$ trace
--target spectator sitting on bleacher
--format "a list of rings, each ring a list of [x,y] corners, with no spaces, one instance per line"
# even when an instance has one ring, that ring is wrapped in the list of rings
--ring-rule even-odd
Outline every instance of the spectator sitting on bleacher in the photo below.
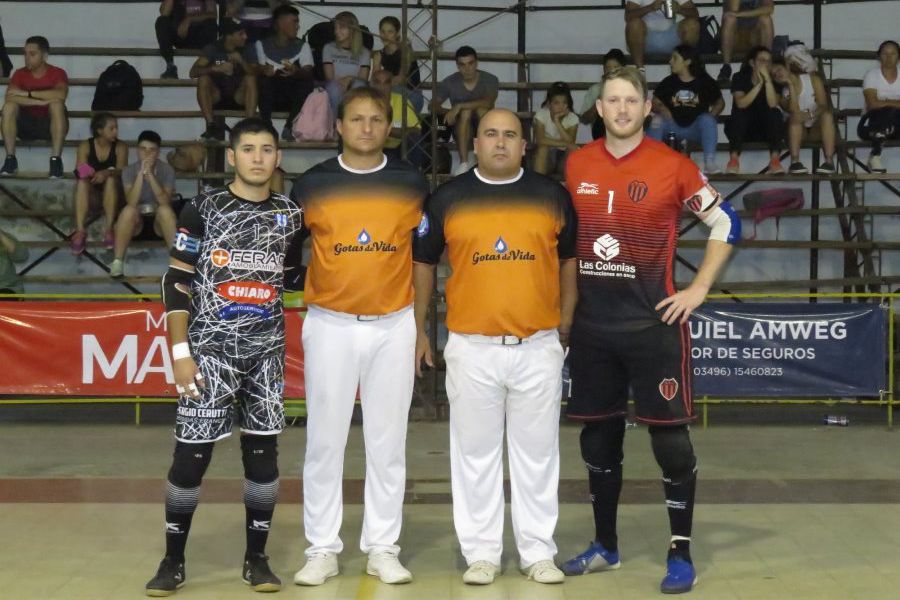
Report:
[[[707,73],[696,48],[679,44],[672,53],[670,60],[671,74],[662,80],[655,89],[653,97],[653,108],[654,116],[647,134],[657,140],[663,140],[671,133],[680,141],[700,142],[704,159],[704,173],[713,174],[721,171],[715,161],[718,138],[717,116],[721,113],[725,105],[719,86]]]
[[[417,112],[422,110],[424,103],[424,98],[418,88],[421,82],[418,63],[412,55],[412,48],[408,40],[403,40],[400,21],[395,16],[386,16],[379,21],[379,36],[383,44],[383,49],[373,52],[373,74],[382,69],[387,70],[392,76],[392,84],[397,92],[401,92],[404,86],[409,88],[409,98]],[[401,74],[404,52],[407,56],[408,69],[406,74]]]
[[[644,54],[669,55],[678,44],[696,46],[699,40],[699,13],[692,0],[672,1],[673,13],[671,19],[665,15],[663,0],[628,0],[625,5],[626,43],[635,63],[640,69],[644,68]],[[678,14],[684,17],[676,23]]]
[[[440,82],[433,100],[432,114],[443,114],[447,126],[452,127],[457,145],[460,162],[453,174],[458,175],[467,171],[475,165],[475,161],[469,161],[470,146],[480,118],[494,107],[499,91],[499,80],[494,75],[478,69],[478,60],[476,51],[471,46],[462,46],[454,53],[458,71]],[[450,101],[451,107],[448,111],[441,106],[446,100]]]
[[[602,83],[595,83],[589,87],[584,96],[581,107],[580,118],[581,123],[591,126],[591,135],[594,140],[605,136],[605,127],[602,120],[597,113],[596,100],[599,98],[602,87]],[[602,70],[602,75],[626,65],[627,61],[623,52],[619,49],[615,48],[606,53],[603,59]]]
[[[200,49],[215,41],[217,37],[217,7],[216,0],[162,0],[160,7],[160,17],[156,19],[155,27],[160,53],[166,65],[165,71],[160,76],[164,79],[178,79],[177,67],[174,62],[174,49],[179,48]]]
[[[293,6],[283,5],[275,9],[273,18],[274,34],[255,43],[257,80],[259,91],[259,111],[262,118],[271,123],[273,111],[288,111],[288,116],[282,132],[282,140],[293,141],[291,126],[294,118],[300,110],[306,98],[313,89],[313,57],[309,44],[297,38],[300,26],[299,11]]]
[[[246,117],[253,116],[256,112],[258,96],[257,83],[251,65],[256,62],[253,48],[246,45],[247,35],[243,25],[232,20],[225,20],[221,26],[221,38],[203,49],[200,56],[195,62],[190,71],[190,78],[198,78],[197,93],[198,104],[206,123],[206,129],[200,137],[210,140],[224,140],[225,128],[214,121],[214,110],[243,110]]]
[[[731,63],[733,54],[747,52],[755,46],[762,46],[771,49],[774,37],[774,0],[723,0],[723,16],[721,30],[721,47],[723,58],[723,65],[718,75],[718,80],[725,83],[732,78],[732,68]]]
[[[4,140],[6,159],[0,172],[0,176],[16,175],[19,164],[15,155],[17,137],[22,140],[51,140],[52,148],[49,164],[49,178],[63,178],[63,164],[61,158],[62,146],[69,126],[65,103],[68,93],[68,78],[64,70],[47,63],[49,44],[46,38],[41,36],[32,36],[27,39],[24,48],[24,67],[15,71],[7,86],[0,127]]]
[[[113,249],[114,243],[113,225],[121,187],[120,175],[127,162],[128,151],[126,145],[118,140],[118,126],[116,117],[110,113],[103,112],[94,114],[90,124],[92,137],[81,142],[78,147],[75,172],[75,214],[76,230],[72,235],[70,241],[72,254],[79,255],[84,251],[86,244],[86,220],[91,207],[101,200],[105,221],[104,245],[108,249]]]
[[[573,102],[569,86],[563,82],[555,82],[550,87],[540,109],[534,114],[534,137],[535,149],[533,163],[533,168],[537,173],[548,174],[555,171],[564,172],[565,160],[569,152],[578,148],[576,141],[578,124],[578,118],[573,109]]]
[[[403,113],[404,107],[403,96],[401,92],[394,91],[393,86],[392,74],[386,70],[382,69],[374,73],[372,80],[372,87],[380,92],[390,100],[392,124],[390,132],[384,147],[384,154],[390,158],[402,159],[403,122]],[[421,127],[420,120],[409,98],[408,97],[405,104],[406,120],[406,133],[408,154],[407,159],[413,165],[420,166],[423,158],[419,143],[421,136]]]
[[[863,89],[865,105],[865,112],[858,126],[858,136],[863,140],[872,142],[872,149],[868,161],[870,172],[887,172],[881,158],[883,142],[888,139],[900,139],[900,78],[898,78],[898,55],[900,55],[900,46],[896,41],[888,40],[880,45],[878,51],[880,66],[867,71],[863,81]]]
[[[114,259],[110,266],[110,277],[117,278],[124,276],[124,256],[131,241],[135,236],[149,237],[153,235],[164,240],[168,248],[172,246],[176,231],[176,215],[171,204],[175,186],[175,171],[170,165],[159,159],[161,142],[159,134],[154,131],[144,130],[138,137],[138,160],[124,168],[122,175],[125,197],[125,204],[116,223]]]
[[[783,174],[784,170],[780,162],[780,150],[784,135],[784,117],[779,107],[781,94],[780,85],[775,82],[770,73],[772,54],[768,48],[759,45],[749,51],[747,58],[739,71],[734,76],[731,83],[733,101],[732,114],[726,122],[724,130],[729,140],[730,158],[726,168],[727,173],[738,173],[740,169],[740,156],[744,142],[766,142],[770,153],[769,174]]]
[[[333,114],[337,115],[339,106],[344,94],[351,89],[368,85],[371,57],[370,51],[364,45],[362,32],[357,17],[351,12],[345,11],[337,14],[334,19],[335,40],[324,45],[322,54],[323,68],[326,80],[326,88],[332,108]]]
[[[26,261],[28,257],[28,249],[12,235],[0,229],[0,294],[23,294],[24,290],[21,279],[17,274],[14,263],[20,263]],[[9,300],[1,298],[0,300]]]
[[[272,32],[274,21],[274,12],[277,8],[288,4],[287,0],[226,0],[224,18],[239,21],[245,26],[249,42],[253,43],[266,37]]]
[[[803,72],[794,61],[786,62],[781,58],[776,58],[773,62],[771,73],[774,80],[782,86],[781,106],[789,115],[788,138],[791,157],[791,163],[788,170],[793,174],[807,174],[809,169],[800,161],[800,148],[807,133],[818,123],[825,159],[817,171],[824,173],[834,173],[835,129],[833,114],[828,105],[828,97],[822,77],[818,74]]]

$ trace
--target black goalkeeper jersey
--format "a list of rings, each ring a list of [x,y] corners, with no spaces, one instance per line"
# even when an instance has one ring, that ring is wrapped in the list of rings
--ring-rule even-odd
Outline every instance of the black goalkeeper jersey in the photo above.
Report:
[[[273,193],[266,201],[256,202],[237,197],[226,187],[200,194],[184,207],[180,215],[171,256],[196,268],[191,287],[192,298],[189,325],[189,340],[195,353],[219,353],[232,358],[252,358],[283,352],[285,340],[282,295],[285,268],[299,268],[301,211],[298,205],[284,195]]]

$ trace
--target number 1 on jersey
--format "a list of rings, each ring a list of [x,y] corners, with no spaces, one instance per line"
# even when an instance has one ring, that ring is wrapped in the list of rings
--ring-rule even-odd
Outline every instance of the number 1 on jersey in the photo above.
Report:
[[[608,214],[611,214],[613,212],[614,190],[608,190]]]

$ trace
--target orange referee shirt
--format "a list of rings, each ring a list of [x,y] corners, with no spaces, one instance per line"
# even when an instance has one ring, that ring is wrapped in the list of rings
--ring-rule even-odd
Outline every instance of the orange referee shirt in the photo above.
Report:
[[[529,336],[539,331],[559,327],[560,318],[559,260],[574,258],[576,223],[574,210],[568,191],[551,179],[531,171],[521,171],[518,177],[508,182],[494,182],[480,178],[476,168],[440,186],[428,200],[414,246],[414,261],[436,265],[446,245],[452,273],[446,285],[447,325],[450,331],[465,334]]]
[[[414,231],[420,222],[423,203],[428,191],[427,183],[419,171],[407,163],[399,160],[386,160],[381,167],[368,171],[349,169],[337,157],[319,164],[304,173],[295,183],[291,195],[304,208],[304,227],[312,239],[312,252],[307,271],[304,294],[305,302],[335,311],[360,315],[381,315],[397,311],[411,304],[413,299],[412,276],[412,242]]]

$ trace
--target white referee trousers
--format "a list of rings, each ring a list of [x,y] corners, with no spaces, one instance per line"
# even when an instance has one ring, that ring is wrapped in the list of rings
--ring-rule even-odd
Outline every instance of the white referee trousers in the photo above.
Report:
[[[356,316],[333,312],[311,305],[303,325],[302,338],[305,363],[304,371],[307,402],[307,442],[303,474],[303,504],[305,535],[310,545],[305,552],[307,556],[323,552],[340,553],[344,547],[339,535],[343,513],[342,491],[344,455],[358,385],[361,399],[366,460],[364,515],[360,546],[362,552],[381,551],[400,553],[396,543],[400,536],[406,479],[405,454],[407,424],[414,383],[415,322],[411,306],[376,320],[358,320]]]
[[[472,341],[481,337],[450,333],[444,353],[447,369],[446,385],[450,408],[450,438],[451,472],[454,523],[464,558],[469,566],[480,559],[501,565],[504,512],[503,472],[503,435],[506,428],[511,489],[511,517],[521,567],[525,568],[541,560],[553,558],[557,551],[553,536],[558,516],[559,446],[559,424],[563,354],[556,331],[548,330],[536,334],[519,345],[504,345]]]

